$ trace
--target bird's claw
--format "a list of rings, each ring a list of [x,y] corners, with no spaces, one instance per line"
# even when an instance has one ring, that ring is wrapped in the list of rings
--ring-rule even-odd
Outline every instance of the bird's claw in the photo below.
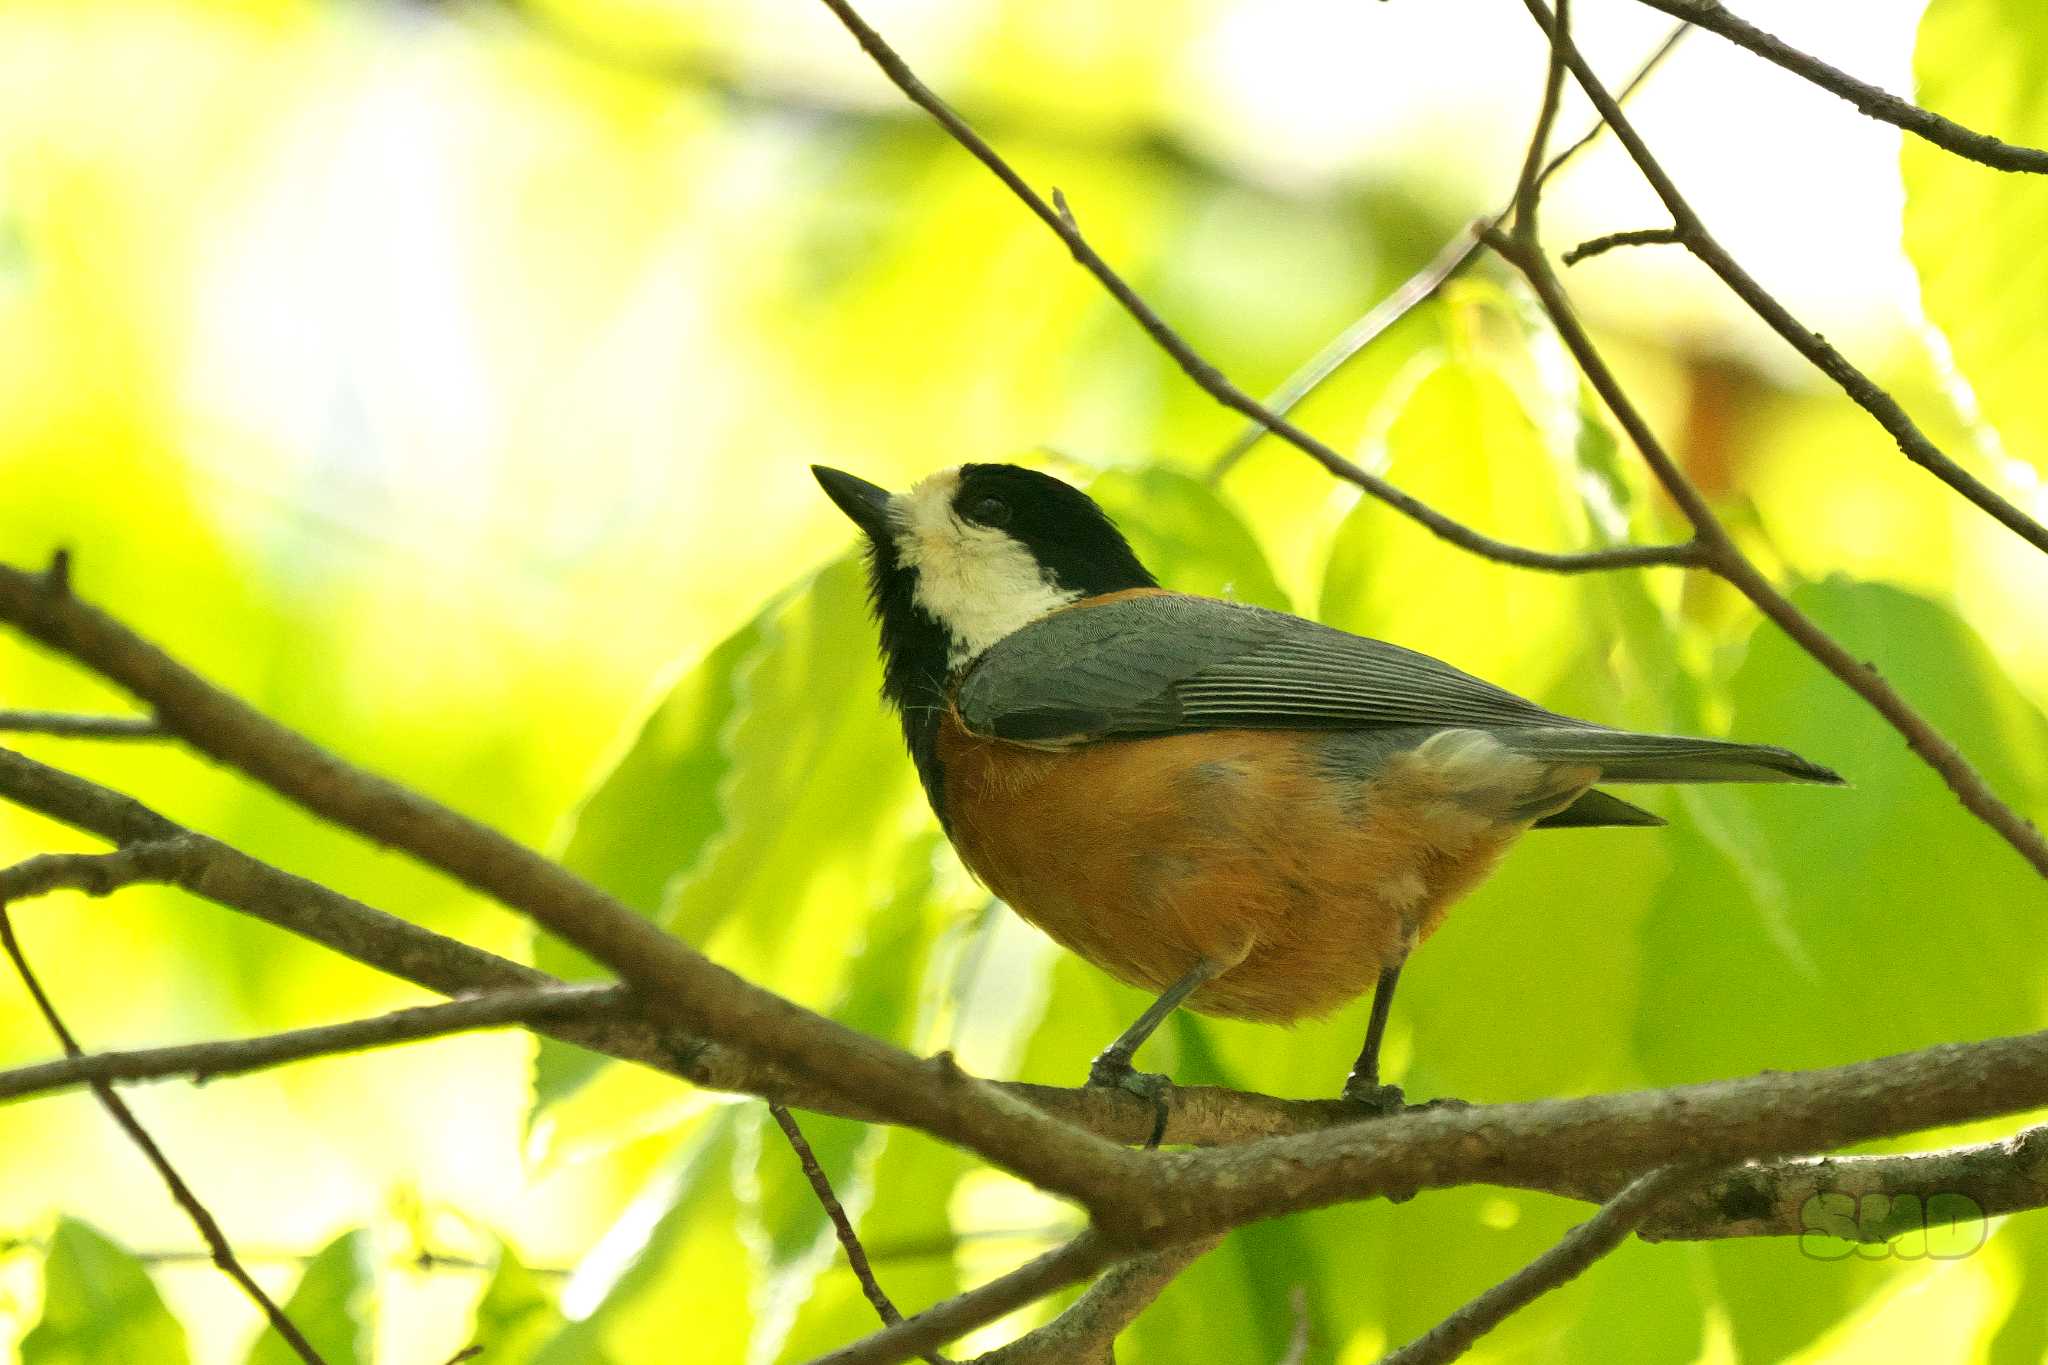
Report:
[[[1398,1085],[1377,1083],[1354,1076],[1347,1079],[1340,1096],[1343,1100],[1359,1107],[1374,1117],[1384,1117],[1401,1112],[1405,1107],[1405,1095]]]
[[[1163,1138],[1169,1114],[1167,1098],[1173,1087],[1171,1079],[1163,1074],[1137,1072],[1128,1061],[1098,1057],[1091,1066],[1087,1082],[1090,1087],[1122,1090],[1150,1103],[1154,1107],[1155,1119],[1153,1129],[1145,1145],[1148,1149],[1157,1147]]]

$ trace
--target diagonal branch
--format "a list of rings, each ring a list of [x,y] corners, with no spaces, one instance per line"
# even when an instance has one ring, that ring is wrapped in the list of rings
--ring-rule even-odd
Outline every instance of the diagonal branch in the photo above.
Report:
[[[1899,127],[1957,155],[2004,171],[2048,173],[2048,151],[2003,142],[1995,136],[1979,133],[1852,76],[1758,28],[1726,9],[1718,0],[1640,0],[1648,6],[1712,32],[1851,103],[1864,115]]]
[[[2048,839],[1997,795],[1962,753],[1868,663],[1858,659],[1787,598],[1736,545],[1702,495],[1669,454],[1613,374],[1573,310],[1561,281],[1540,250],[1496,232],[1488,234],[1487,243],[1524,274],[1586,377],[1695,530],[1696,541],[1708,566],[1745,596],[1806,652],[1871,706],[1904,737],[1910,749],[1939,774],[1964,806],[2003,838],[2043,876],[2048,876]]]
[[[2048,552],[2048,529],[1938,448],[1889,392],[1867,376],[1830,343],[1799,320],[1736,261],[1712,235],[1567,34],[1563,48],[1574,77],[1672,217],[1679,240],[1799,354],[1837,384],[1892,436],[1905,456],[2038,549]],[[1543,0],[1523,0],[1526,9],[1547,34],[1551,28],[1551,15]]]
[[[1189,345],[1090,245],[1057,193],[1049,203],[1013,167],[916,76],[909,66],[846,0],[822,0],[895,86],[936,120],[1063,241],[1078,264],[1095,277],[1195,384],[1223,404],[1297,447],[1338,478],[1353,483],[1447,541],[1489,559],[1558,573],[1657,566],[1687,566],[1699,562],[1692,544],[1611,547],[1581,552],[1542,551],[1502,541],[1464,525],[1384,480],[1246,394]]]
[[[1113,1341],[1188,1267],[1217,1244],[1221,1237],[1211,1236],[1150,1252],[1113,1265],[1067,1309],[1051,1321],[1004,1346],[975,1358],[969,1365],[1092,1365],[1096,1362],[1114,1365]]]
[[[1119,1254],[1112,1243],[1100,1233],[1089,1229],[1057,1248],[992,1281],[947,1300],[849,1346],[819,1358],[812,1365],[890,1365],[913,1358],[1082,1279],[1114,1261]]]
[[[1264,400],[1265,408],[1284,417],[1410,312],[1429,299],[1468,264],[1478,249],[1483,226],[1502,227],[1515,207],[1512,199],[1491,216],[1463,227],[1424,265],[1308,360]],[[1212,483],[1221,479],[1269,432],[1263,422],[1251,421],[1213,458],[1207,476]],[[1679,45],[1692,26],[1680,22],[1651,52],[1616,96],[1625,104]],[[1553,156],[1540,172],[1539,183],[1544,183],[1598,137],[1607,125],[1598,120],[1574,142]]]
[[[850,1266],[863,1291],[885,1327],[893,1327],[904,1321],[901,1314],[876,1277],[859,1237],[808,1141],[788,1108],[772,1100],[767,1108],[797,1157],[802,1171],[832,1225]],[[916,1353],[930,1365],[947,1365],[947,1361],[933,1350]]]
[[[729,1044],[876,1113],[967,1148],[1051,1192],[1078,1198],[1092,1209],[1115,1201],[1143,1163],[1141,1157],[1052,1118],[944,1061],[930,1063],[811,1011],[726,970],[574,873],[483,823],[342,759],[215,686],[71,592],[67,573],[36,575],[0,565],[0,618],[144,700],[172,734],[326,820],[419,860],[532,919],[610,969],[635,990],[654,1021]]]
[[[159,1175],[172,1197],[191,1220],[209,1249],[213,1263],[256,1304],[271,1326],[307,1365],[326,1365],[323,1359],[291,1320],[253,1278],[236,1257],[222,1229],[121,1097],[104,1081],[91,1082],[96,1098]],[[32,999],[66,1054],[75,1059],[84,1054],[34,973],[18,941],[4,900],[0,900],[0,942]]]
[[[1441,1365],[1464,1354],[1476,1341],[1515,1312],[1580,1275],[1596,1261],[1616,1248],[1669,1194],[1701,1177],[1698,1167],[1676,1163],[1637,1178],[1589,1219],[1566,1234],[1558,1243],[1515,1274],[1476,1297],[1417,1340],[1383,1357],[1381,1365]]]

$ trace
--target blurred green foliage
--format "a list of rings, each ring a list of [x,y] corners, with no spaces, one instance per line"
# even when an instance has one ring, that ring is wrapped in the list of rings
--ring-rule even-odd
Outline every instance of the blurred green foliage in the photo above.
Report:
[[[1850,775],[1852,790],[1710,789],[1645,794],[1672,828],[1536,834],[1418,955],[1396,1007],[1384,1064],[1411,1093],[1506,1101],[1822,1064],[2048,1023],[2040,885],[1859,702],[1717,585],[1664,572],[1567,578],[1503,569],[1454,550],[1268,440],[1217,485],[1208,463],[1236,431],[988,179],[920,123],[816,72],[856,70],[839,34],[786,37],[767,13],[565,3],[541,11],[628,47],[703,53],[675,79],[623,71],[494,10],[408,13],[251,2],[8,6],[0,33],[0,552],[18,562],[72,545],[80,588],[290,724],[539,845],[736,970],[862,1030],[996,1074],[1066,1084],[1145,1001],[988,907],[940,839],[882,706],[859,566],[804,466],[819,457],[893,484],[962,458],[1030,458],[1090,486],[1166,584],[1286,608],[1433,652],[1569,713],[1785,743]],[[563,1046],[499,1034],[329,1061],[208,1087],[139,1091],[137,1107],[328,1359],[434,1365],[474,1342],[492,1365],[806,1360],[873,1325],[792,1153],[758,1104],[699,1094]],[[1230,161],[1182,129],[1186,59],[1158,37],[1230,20],[1203,7],[996,6],[954,35],[952,82],[1038,183],[1060,183],[1104,254],[1246,388],[1269,387],[1425,258],[1500,185],[1310,184]],[[1928,482],[1834,394],[1657,327],[1652,299],[1593,313],[1655,420],[1800,604],[1924,708],[2023,812],[2048,819],[2048,568]],[[2048,1247],[2038,1215],[2011,1220],[1963,1262],[1803,1258],[1791,1241],[1627,1247],[1481,1344],[1487,1360],[2040,1359]],[[1413,314],[1303,407],[1302,420],[1405,488],[1497,536],[1558,548],[1679,531],[1516,288],[1482,269]],[[193,1235],[85,1096],[0,1109],[0,1317],[24,1362],[272,1362],[289,1357],[212,1269],[172,1257]],[[1119,1346],[1126,1363],[1280,1359],[1305,1313],[1312,1361],[1368,1361],[1530,1258],[1585,1212],[1544,1196],[1473,1187],[1243,1228],[1172,1287]],[[261,1031],[387,1008],[419,994],[179,894],[139,891],[18,908],[29,950],[89,1046]],[[1976,429],[1916,346],[1881,375],[1964,458],[2043,465],[2041,189],[1907,142],[1905,235],[1927,304],[1988,424]],[[893,1295],[909,1310],[1008,1268],[1071,1230],[1073,1211],[918,1135],[798,1115]],[[576,976],[590,965],[506,914],[168,748],[23,741],[22,748],[133,791],[178,818],[429,926]],[[2048,20],[2017,0],[1933,0],[1916,64],[1927,102],[2015,140],[2048,143]],[[1177,1017],[1143,1059],[1181,1079],[1310,1096],[1335,1090],[1363,1030],[1363,1004],[1294,1031]],[[121,699],[14,640],[0,641],[0,704],[115,709]],[[0,810],[6,857],[86,843],[20,812]],[[0,1008],[8,1062],[51,1050],[20,1002]],[[788,63],[756,88],[728,77],[766,50]]]

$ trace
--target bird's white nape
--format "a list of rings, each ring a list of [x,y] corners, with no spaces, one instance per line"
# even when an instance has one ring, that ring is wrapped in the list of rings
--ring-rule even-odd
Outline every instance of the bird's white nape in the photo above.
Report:
[[[975,658],[998,641],[1049,612],[1076,601],[1082,594],[1059,586],[1026,546],[999,528],[977,525],[962,518],[952,506],[961,481],[958,468],[936,472],[890,500],[894,548],[899,564],[915,573],[914,601],[947,630],[951,638],[949,665],[956,668]]]

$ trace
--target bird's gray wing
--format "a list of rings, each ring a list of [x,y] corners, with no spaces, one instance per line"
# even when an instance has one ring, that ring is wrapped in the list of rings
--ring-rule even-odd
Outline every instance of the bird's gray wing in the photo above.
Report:
[[[1837,780],[1833,774],[1781,749],[1690,737],[1634,734],[1563,716],[1421,653],[1256,607],[1177,594],[1147,594],[1054,612],[987,649],[963,679],[955,698],[962,722],[974,733],[1029,743],[1054,744],[1216,729],[1368,730],[1381,728],[1478,729],[1494,734],[1511,750],[1551,761],[1592,763],[1615,781]]]

